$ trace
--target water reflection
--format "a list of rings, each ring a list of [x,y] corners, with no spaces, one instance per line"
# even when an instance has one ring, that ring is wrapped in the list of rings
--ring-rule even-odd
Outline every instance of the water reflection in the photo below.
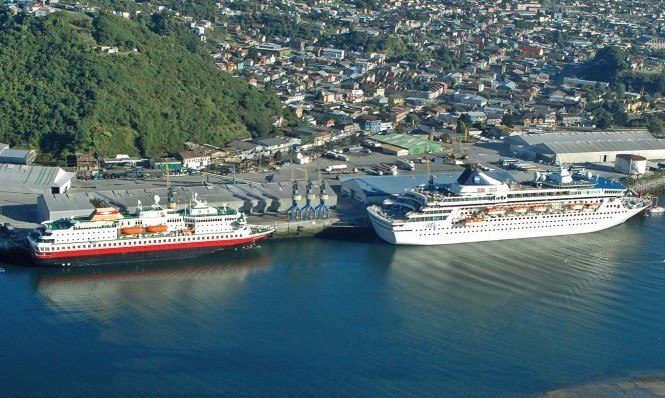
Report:
[[[447,358],[446,366],[469,371],[469,379],[447,380],[452,390],[463,390],[469,382],[499,390],[507,384],[526,386],[568,384],[572,380],[587,380],[598,373],[612,368],[612,363],[620,363],[665,330],[658,318],[651,300],[625,298],[662,296],[662,271],[651,278],[644,278],[644,272],[658,272],[656,264],[643,264],[643,251],[650,250],[643,218],[599,233],[557,237],[434,247],[409,247],[396,249],[389,268],[389,280],[399,300],[394,301],[395,310],[403,315],[402,332],[429,349],[421,355]],[[640,359],[645,363],[660,360],[655,355]],[[494,395],[491,389],[480,394]],[[500,370],[495,367],[497,363],[504,364]]]
[[[201,311],[230,299],[241,289],[249,275],[268,267],[269,257],[258,248],[213,253],[194,259],[183,259],[112,265],[43,269],[36,270],[34,284],[37,295],[58,314],[66,317],[105,320],[130,314],[150,318],[163,317],[173,312],[181,311],[183,307],[190,311]]]

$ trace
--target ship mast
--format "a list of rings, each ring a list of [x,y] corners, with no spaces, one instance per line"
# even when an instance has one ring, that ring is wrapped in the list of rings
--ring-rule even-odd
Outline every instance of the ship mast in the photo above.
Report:
[[[171,188],[170,173],[169,168],[170,170],[170,168],[168,160],[165,160],[166,174],[167,199],[167,208],[170,209],[175,209],[176,205],[174,197],[174,193],[175,193],[172,187]]]

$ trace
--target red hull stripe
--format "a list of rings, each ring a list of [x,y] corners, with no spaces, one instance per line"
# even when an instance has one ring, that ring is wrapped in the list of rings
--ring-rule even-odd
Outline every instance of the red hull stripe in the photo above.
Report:
[[[66,258],[129,253],[160,251],[214,247],[228,247],[248,244],[268,237],[272,232],[269,233],[252,235],[244,238],[203,241],[199,241],[177,242],[161,244],[148,244],[132,246],[114,247],[99,247],[87,249],[47,252],[49,253],[35,253],[36,260],[47,260],[61,258]]]

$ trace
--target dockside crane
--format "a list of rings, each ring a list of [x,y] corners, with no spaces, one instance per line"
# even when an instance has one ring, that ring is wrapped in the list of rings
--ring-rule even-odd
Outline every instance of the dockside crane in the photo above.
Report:
[[[298,191],[298,184],[296,180],[295,181],[295,176],[293,166],[291,166],[291,171],[292,193],[292,203],[291,207],[287,211],[287,216],[289,221],[294,221],[302,218],[302,211],[298,203],[302,198]]]
[[[316,167],[318,168],[318,177],[320,192],[320,201],[319,205],[315,209],[315,219],[328,219],[330,214],[330,210],[326,202],[327,202],[328,198],[328,194],[326,193],[325,182],[322,180],[320,167]]]
[[[305,205],[302,210],[302,220],[310,220],[315,218],[315,210],[312,204],[316,197],[316,196],[313,192],[313,188],[312,181],[308,177],[308,172],[306,167],[305,170],[305,179],[307,182],[306,197],[306,201]]]

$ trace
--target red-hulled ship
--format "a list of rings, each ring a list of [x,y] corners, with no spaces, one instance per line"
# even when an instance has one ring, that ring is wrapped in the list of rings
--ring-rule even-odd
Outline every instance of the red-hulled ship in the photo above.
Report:
[[[156,257],[162,253],[176,254],[182,257],[184,252],[212,250],[249,245],[271,236],[275,229],[273,226],[248,225],[243,214],[229,207],[210,207],[194,195],[192,203],[184,209],[178,210],[159,206],[159,197],[155,195],[155,203],[149,206],[142,206],[140,201],[134,214],[121,214],[118,210],[100,202],[95,203],[96,207],[89,217],[76,217],[43,222],[36,230],[30,233],[28,238],[35,263],[39,264],[63,266],[76,265],[87,265],[117,261],[117,256],[144,253],[143,257]]]

